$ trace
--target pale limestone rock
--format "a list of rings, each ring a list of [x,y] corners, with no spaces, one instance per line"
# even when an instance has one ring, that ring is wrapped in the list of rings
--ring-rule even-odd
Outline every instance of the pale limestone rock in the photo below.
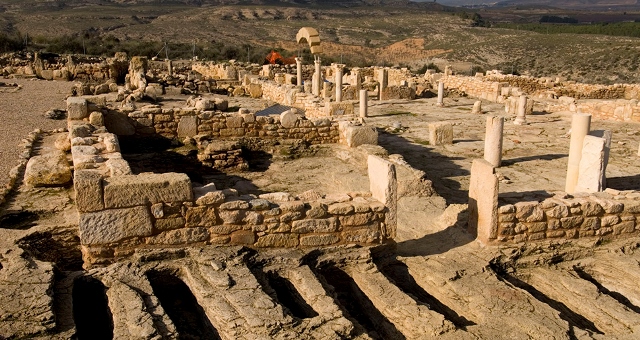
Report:
[[[82,138],[91,136],[91,130],[90,126],[86,125],[74,125],[69,128],[69,139],[72,140],[78,137],[82,137]]]
[[[65,154],[61,150],[54,149],[52,151],[39,156],[35,156],[29,159],[25,169],[24,180],[27,185],[34,187],[62,185],[70,182],[72,177],[70,168]]]
[[[444,145],[453,144],[453,125],[449,122],[435,122],[429,124],[429,141],[430,145]]]
[[[128,162],[121,158],[109,158],[105,163],[107,169],[108,169],[110,177],[126,175],[131,175],[132,172],[129,166]]]
[[[97,149],[95,147],[86,145],[80,145],[76,146],[72,146],[71,148],[71,152],[74,157],[77,156],[87,156],[96,155],[99,153]]]
[[[208,239],[210,235],[209,231],[205,228],[199,227],[193,228],[185,228],[172,230],[164,232],[158,235],[156,235],[147,239],[147,244],[171,245],[190,244],[204,241]]]
[[[284,202],[291,201],[295,200],[295,199],[291,194],[283,192],[277,192],[273,193],[268,193],[259,195],[259,198],[264,199],[270,201]]]
[[[474,105],[471,112],[473,114],[482,114],[482,103],[481,101],[478,101],[474,102]]]
[[[74,176],[74,183],[76,207],[81,212],[87,212],[104,210],[102,180],[102,175],[100,171],[94,170],[76,170]]]
[[[155,222],[154,226],[156,230],[163,231],[171,230],[180,228],[184,228],[186,223],[184,218],[182,217],[168,217],[164,218],[158,219]]]
[[[299,116],[289,110],[282,113],[281,112],[280,118],[280,122],[283,127],[288,128],[293,128],[295,127],[298,120],[299,120]]]
[[[334,234],[328,234],[324,235],[300,235],[300,246],[313,247],[326,246],[334,244],[340,242],[340,237]]]
[[[383,203],[389,209],[386,213],[385,220],[386,229],[383,237],[393,238],[396,236],[397,216],[397,182],[395,165],[388,161],[373,155],[369,155],[368,160],[368,175],[370,183],[370,190],[373,198]]]
[[[68,119],[73,120],[81,120],[89,116],[88,109],[88,104],[86,99],[79,97],[68,97],[67,100],[67,111]]]
[[[291,248],[296,247],[299,243],[297,234],[270,234],[258,238],[257,242],[255,244],[256,247],[268,247]]]
[[[604,189],[604,185],[603,181],[605,168],[605,153],[606,139],[588,135],[584,137],[581,160],[579,165],[578,180],[575,189],[576,192],[598,192]]]
[[[55,142],[54,145],[58,150],[65,152],[70,151],[71,147],[71,145],[69,137],[67,134],[62,134],[57,137]]]
[[[108,152],[120,152],[120,147],[118,139],[116,135],[111,133],[109,133],[101,136],[100,140],[105,146],[105,151]]]
[[[191,201],[193,197],[190,180],[186,174],[178,173],[172,173],[156,174],[147,173],[138,175],[127,175],[111,177],[105,179],[104,191],[105,207],[110,208],[117,208],[163,202],[165,203],[174,202]]]
[[[146,311],[147,307],[141,296],[134,290],[122,282],[114,281],[106,292],[108,300],[109,308],[113,317],[113,322],[114,328],[113,333],[115,339],[152,339],[159,338],[160,336],[154,326],[154,321],[153,316]]]
[[[109,132],[118,135],[134,135],[136,131],[131,121],[128,116],[119,112],[109,112],[103,115],[104,121],[104,125]]]
[[[378,145],[378,135],[377,131],[374,127],[350,125],[345,128],[344,133],[346,138],[346,142],[347,146],[351,147],[355,147],[366,144]]]
[[[214,207],[199,206],[195,207],[188,207],[185,218],[187,227],[211,227],[217,225],[216,211]]]
[[[496,238],[497,232],[498,179],[494,172],[494,167],[490,163],[483,159],[475,159],[472,164],[469,188],[469,222],[468,226],[469,230],[473,235],[477,234],[477,238],[481,241],[486,243]]]
[[[132,237],[150,236],[152,232],[152,224],[150,215],[148,209],[142,205],[137,207],[121,209],[112,209],[95,212],[84,213],[80,214],[79,225],[79,235],[81,244],[86,245],[108,244]]]
[[[201,196],[196,198],[196,204],[199,205],[209,205],[218,204],[224,202],[225,198],[226,197],[222,191],[211,191],[213,192],[208,192],[205,194]]]

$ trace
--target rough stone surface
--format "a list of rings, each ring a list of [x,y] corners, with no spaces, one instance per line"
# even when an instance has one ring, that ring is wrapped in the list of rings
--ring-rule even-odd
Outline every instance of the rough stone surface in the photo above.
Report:
[[[149,203],[188,201],[193,199],[193,195],[191,187],[191,182],[186,174],[174,173],[166,173],[162,174],[150,174],[130,175],[111,177],[105,179],[104,192],[105,208],[117,208],[148,204]]]
[[[369,155],[368,160],[368,173],[370,184],[370,189],[373,198],[383,203],[388,209],[385,221],[386,227],[386,237],[394,238],[396,234],[397,212],[397,182],[395,165],[377,156]]]
[[[470,232],[477,235],[478,239],[485,243],[497,237],[497,221],[498,199],[498,180],[494,173],[494,166],[482,159],[477,159],[473,161],[471,172],[471,177],[469,187],[469,223],[468,227]]]
[[[429,141],[430,145],[444,145],[453,144],[453,125],[449,122],[436,122],[429,124]]]
[[[71,171],[66,156],[61,150],[54,149],[42,155],[31,157],[28,162],[25,170],[24,179],[26,184],[34,187],[47,186],[63,185],[71,181]]]
[[[100,171],[92,170],[77,170],[74,175],[75,200],[78,211],[83,212],[89,212],[103,210],[104,206],[103,196],[102,177],[103,177]]]
[[[84,213],[80,214],[79,229],[80,242],[84,245],[106,244],[116,242],[127,238],[139,236],[150,236],[152,232],[152,224],[150,215],[146,207],[132,207],[134,208],[116,209],[112,209],[96,212]]]
[[[588,135],[584,137],[581,160],[580,161],[578,179],[575,189],[576,192],[598,192],[604,190],[604,185],[603,180],[605,177],[605,153],[606,139]]]

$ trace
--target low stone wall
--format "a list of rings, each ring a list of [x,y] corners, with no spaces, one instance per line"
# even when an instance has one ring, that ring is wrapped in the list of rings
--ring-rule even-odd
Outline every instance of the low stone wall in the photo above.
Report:
[[[601,237],[607,239],[640,233],[640,226],[637,222],[640,218],[640,191],[621,191],[609,189],[605,191],[591,194],[579,193],[572,195],[561,193],[541,201],[528,201],[509,204],[499,204],[498,181],[494,167],[485,160],[478,159],[473,161],[471,172],[469,195],[469,231],[477,235],[477,239],[487,245],[498,245],[508,243],[517,243],[550,239],[574,239],[586,237]]]
[[[276,102],[283,105],[295,107],[305,112],[305,117],[312,118],[339,116],[350,116],[354,114],[354,101],[331,102],[307,92],[302,92],[302,89],[296,86],[279,84],[271,81],[263,81],[257,80],[262,88],[262,94],[263,98]]]
[[[85,98],[71,97],[67,102],[70,148],[75,169],[74,186],[79,217],[79,234],[85,267],[106,264],[131,255],[140,248],[194,245],[243,245],[255,247],[316,247],[343,244],[375,245],[390,241],[395,235],[397,187],[394,164],[375,156],[370,156],[369,165],[372,191],[326,196],[311,190],[296,197],[286,193],[240,196],[234,189],[218,190],[212,185],[193,188],[187,174],[173,173],[156,174],[152,173],[132,174],[127,162],[121,156],[117,137],[105,129],[102,112],[89,112],[89,104]],[[336,143],[339,137],[337,123],[324,119],[313,122],[301,119],[291,112],[281,114],[280,128],[260,130],[266,132],[274,131],[275,135],[265,133],[264,137],[285,138],[304,138],[299,121],[308,122],[319,138],[329,138]],[[247,124],[262,121],[266,124],[276,125],[274,118],[239,113],[222,117],[218,124]],[[342,136],[352,141],[378,138],[374,128],[348,126]],[[198,133],[200,124],[192,124],[199,115],[187,116],[178,115],[180,119],[175,126],[178,136],[188,127]],[[158,113],[147,113],[153,116],[145,118],[154,123]],[[214,149],[204,155],[218,155]],[[182,121],[183,117],[190,117],[191,121]],[[224,137],[218,130],[218,137]]]
[[[454,89],[461,91],[470,96],[475,97],[493,102],[502,102],[500,98],[502,94],[503,83],[499,82],[486,81],[481,77],[471,77],[450,75],[442,78],[441,79],[444,83],[446,89]]]
[[[495,242],[519,242],[562,238],[571,239],[596,236],[609,238],[618,236],[623,237],[630,233],[639,234],[640,228],[636,222],[640,217],[640,192],[634,192],[630,191],[623,195],[614,196],[606,193],[600,193],[593,195],[578,195],[574,197],[567,195],[561,195],[546,199],[541,202],[522,202],[498,206],[498,227]]]

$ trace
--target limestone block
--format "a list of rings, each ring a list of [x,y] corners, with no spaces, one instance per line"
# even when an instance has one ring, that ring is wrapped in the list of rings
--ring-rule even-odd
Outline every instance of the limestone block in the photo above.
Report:
[[[65,153],[56,149],[54,149],[49,152],[42,155],[31,157],[27,163],[24,175],[24,182],[29,186],[35,187],[64,185],[72,180],[71,171]]]
[[[338,228],[336,218],[329,218],[327,219],[309,219],[303,220],[293,221],[292,226],[292,232],[297,233],[316,233],[335,232]]]
[[[155,236],[148,238],[146,242],[149,244],[164,245],[171,245],[190,244],[204,241],[208,239],[210,235],[209,231],[206,228],[199,227],[195,228],[186,228],[178,229],[167,231]]]
[[[79,235],[81,244],[86,245],[108,244],[132,237],[150,236],[152,232],[152,224],[150,215],[147,208],[143,206],[133,207],[134,208],[115,209],[84,213],[80,214],[79,225]]]
[[[102,142],[105,146],[105,151],[108,152],[120,152],[120,149],[119,142],[116,135],[109,133],[110,134],[105,134],[101,136],[101,140]]]
[[[178,137],[192,137],[198,134],[197,128],[198,124],[198,116],[182,116],[178,124],[177,131]]]
[[[67,113],[68,119],[73,120],[81,120],[89,116],[88,108],[88,104],[86,99],[79,97],[68,97],[67,100]]]
[[[295,113],[290,110],[289,110],[282,113],[281,112],[280,118],[280,122],[283,127],[288,128],[292,128],[296,127],[296,124],[299,119],[299,116]]]
[[[598,192],[604,190],[603,182],[605,167],[605,153],[606,139],[588,135],[584,137],[582,152],[582,155],[580,161],[578,175],[578,180],[575,189],[576,192]]]
[[[197,198],[196,203],[198,205],[211,205],[218,204],[224,202],[225,198],[224,192],[220,191],[211,191],[213,192],[208,192],[205,194]]]
[[[74,125],[69,128],[69,139],[72,140],[79,137],[83,138],[91,136],[91,130],[90,126],[86,125]]]
[[[268,234],[270,235],[261,236],[255,244],[256,247],[270,247],[289,248],[297,247],[299,242],[297,234]]]
[[[326,102],[324,110],[326,116],[334,116],[353,115],[355,111],[354,110],[354,103],[350,102],[346,102]]]
[[[383,203],[389,209],[386,213],[385,220],[386,229],[382,237],[394,238],[396,236],[397,214],[397,181],[395,165],[392,163],[377,156],[368,155],[368,175],[370,183],[370,190],[373,198]]]
[[[65,152],[70,151],[71,145],[69,137],[67,134],[62,134],[57,137],[55,142],[54,145],[57,149],[62,151]]]
[[[104,118],[102,112],[97,111],[93,111],[89,116],[89,121],[91,125],[98,126],[104,126]]]
[[[225,111],[228,109],[229,105],[228,100],[221,98],[214,98],[214,103],[215,109],[221,111]]]
[[[168,217],[166,218],[156,219],[155,224],[155,229],[159,231],[164,231],[176,229],[185,227],[186,222],[184,218],[182,217]]]
[[[226,118],[226,122],[227,128],[242,128],[243,126],[244,121],[242,116],[237,115],[233,115]]]
[[[370,244],[380,243],[380,230],[375,226],[370,227],[372,228],[367,228],[351,230],[346,231],[342,232],[342,238],[345,243]]]
[[[157,203],[162,202],[166,203],[171,202],[177,202],[194,200],[190,180],[186,174],[180,173],[175,173],[153,174],[145,173],[147,174],[117,176],[105,179],[104,192],[105,208],[118,208]]]
[[[257,98],[261,98],[263,94],[263,89],[261,84],[258,84],[252,83],[246,86],[246,91],[249,93],[250,97],[255,99]]]
[[[75,200],[78,211],[85,212],[99,211],[104,209],[103,197],[102,176],[101,172],[96,170],[77,170],[74,174],[74,178]]]
[[[80,145],[76,146],[72,146],[71,148],[71,152],[74,157],[77,156],[82,156],[95,155],[99,153],[97,149],[95,147],[86,145]]]
[[[127,161],[121,158],[109,158],[105,163],[107,169],[108,169],[110,177],[126,175],[131,175],[132,172]]]
[[[340,242],[340,236],[333,234],[327,234],[323,235],[300,235],[300,246],[316,247],[321,246],[326,246],[334,244]]]
[[[494,172],[495,169],[492,164],[483,159],[475,159],[472,164],[469,188],[469,222],[468,227],[470,232],[477,235],[478,240],[487,243],[496,238],[497,238],[498,210],[498,179]]]
[[[347,146],[352,147],[357,147],[364,144],[378,145],[378,135],[377,131],[374,127],[364,126],[349,125],[345,127],[343,132],[341,132],[345,138]]]
[[[256,236],[254,232],[247,230],[241,230],[239,231],[233,232],[231,235],[230,243],[237,245],[252,245],[254,244],[256,240]]]
[[[430,145],[444,145],[453,144],[453,125],[449,122],[435,122],[429,124],[429,141]]]

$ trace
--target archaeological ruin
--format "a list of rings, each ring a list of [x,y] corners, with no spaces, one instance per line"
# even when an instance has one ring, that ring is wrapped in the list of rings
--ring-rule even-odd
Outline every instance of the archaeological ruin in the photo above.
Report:
[[[0,339],[434,339],[633,339],[640,333],[640,176],[640,84],[590,85],[560,79],[510,75],[494,71],[464,77],[448,69],[417,74],[400,67],[353,67],[338,63],[323,66],[317,30],[304,28],[295,40],[310,46],[313,55],[297,56],[293,65],[253,64],[232,60],[225,62],[156,60],[119,53],[111,58],[16,56],[1,70],[8,88],[1,96],[25,93],[35,84],[64,84],[68,90],[46,117],[60,124],[52,129],[35,128],[21,143],[20,158],[0,191]]]

